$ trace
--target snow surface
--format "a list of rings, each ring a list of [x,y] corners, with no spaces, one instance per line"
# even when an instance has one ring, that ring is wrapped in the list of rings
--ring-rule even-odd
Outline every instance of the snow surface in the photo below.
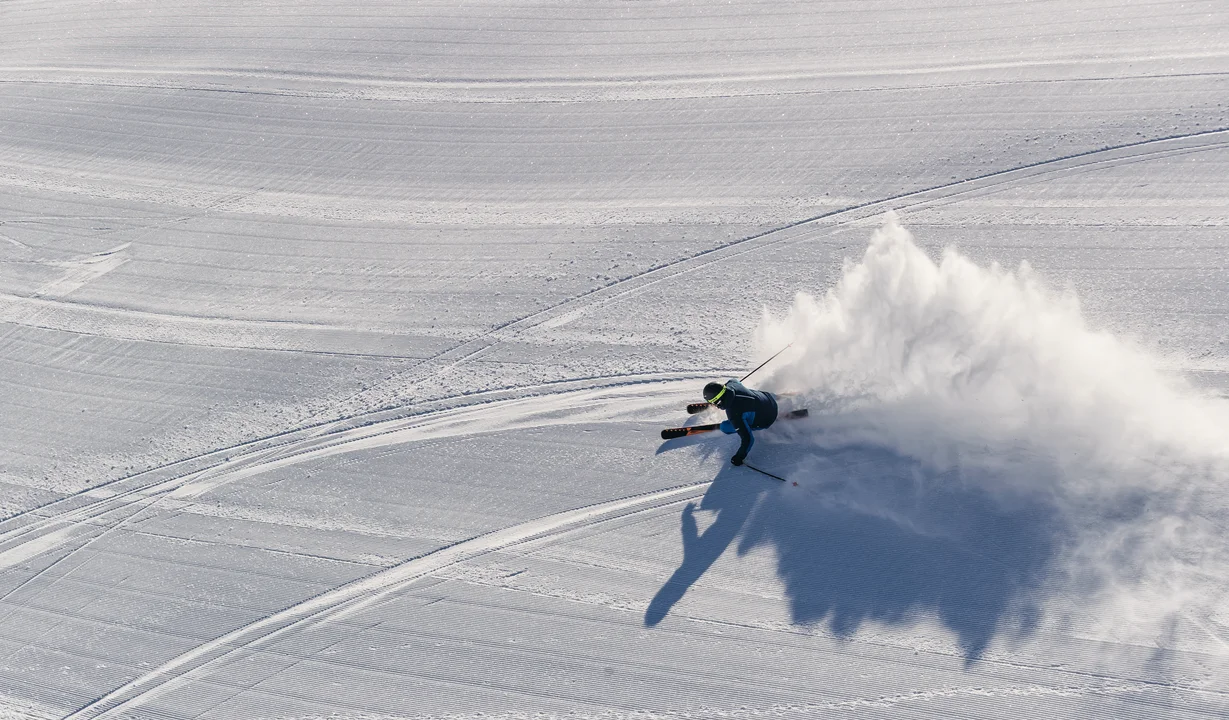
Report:
[[[305,2],[8,0],[0,15],[0,718],[168,718],[235,719],[873,717],[1206,718],[1229,716],[1229,10],[1223,0],[1142,3],[1113,0],[890,2]],[[733,438],[658,439],[709,379],[738,376],[792,342],[752,383],[787,393],[812,414],[761,433],[750,459],[787,483],[727,465]]]

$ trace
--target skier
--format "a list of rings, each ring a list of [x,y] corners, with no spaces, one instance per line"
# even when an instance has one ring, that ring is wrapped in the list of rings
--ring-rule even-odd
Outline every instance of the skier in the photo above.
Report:
[[[776,397],[771,393],[749,389],[736,380],[730,380],[724,384],[711,382],[704,387],[703,396],[707,402],[725,411],[728,419],[720,423],[720,430],[727,434],[737,433],[742,441],[737,452],[731,457],[731,463],[736,466],[742,465],[754,442],[752,430],[769,428],[778,417],[778,405]]]

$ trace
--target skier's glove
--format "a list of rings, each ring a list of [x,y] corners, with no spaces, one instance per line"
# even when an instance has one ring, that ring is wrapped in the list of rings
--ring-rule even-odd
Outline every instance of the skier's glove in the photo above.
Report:
[[[743,465],[745,457],[738,455],[736,455],[731,458],[731,464],[735,466],[739,466]]]

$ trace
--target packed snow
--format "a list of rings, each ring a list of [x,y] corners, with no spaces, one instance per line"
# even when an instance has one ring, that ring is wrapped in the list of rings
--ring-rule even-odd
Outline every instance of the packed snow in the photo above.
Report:
[[[0,8],[0,717],[301,720],[859,717],[1224,718],[1229,712],[1229,12],[1223,0],[1146,3],[1106,0],[923,3],[489,1],[450,3],[14,0]],[[719,419],[684,412],[706,382],[739,377],[786,348],[746,381],[810,412],[756,434],[750,469],[728,464],[738,440],[716,432],[662,442],[661,429]]]

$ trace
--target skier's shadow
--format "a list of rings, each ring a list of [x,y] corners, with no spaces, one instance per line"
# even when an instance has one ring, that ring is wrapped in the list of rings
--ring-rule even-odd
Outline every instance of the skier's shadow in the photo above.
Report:
[[[818,462],[813,455],[790,473],[801,485],[784,485],[748,470],[726,466],[715,479],[698,506],[717,515],[705,531],[700,534],[691,504],[682,513],[683,562],[653,597],[643,619],[647,627],[657,625],[737,538],[739,555],[761,545],[773,545],[792,620],[801,625],[824,624],[837,636],[849,637],[866,621],[903,625],[929,618],[950,629],[969,662],[979,658],[995,635],[1008,630],[1022,636],[1034,630],[1039,618],[1045,576],[1066,534],[1056,512],[1041,502],[990,496],[977,482],[946,482],[940,477],[919,477],[923,471],[912,461],[877,449],[849,448],[827,454]],[[780,470],[790,465],[789,451],[777,444],[760,461]]]
[[[646,611],[644,621],[647,626],[656,626],[693,585],[725,551],[741,531],[760,498],[769,488],[757,478],[734,477],[733,467],[729,466],[719,473],[700,502],[700,509],[717,512],[716,518],[701,535],[698,531],[694,503],[688,503],[682,513],[683,562],[655,595]]]

